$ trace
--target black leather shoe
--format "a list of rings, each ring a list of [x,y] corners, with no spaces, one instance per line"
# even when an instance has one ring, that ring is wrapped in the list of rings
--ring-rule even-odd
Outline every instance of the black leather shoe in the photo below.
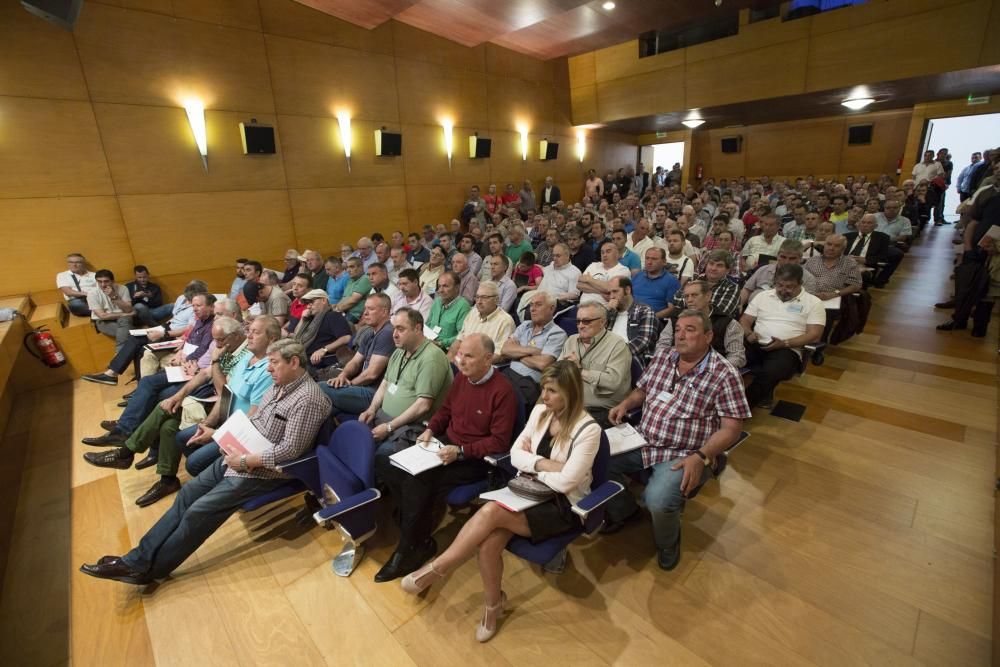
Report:
[[[672,548],[659,549],[657,559],[658,565],[662,570],[669,571],[675,569],[679,562],[681,554],[681,541],[679,532],[677,542]]]
[[[937,330],[945,331],[960,330],[965,330],[968,326],[965,324],[959,324],[951,320],[949,321],[937,326]]]
[[[135,469],[140,470],[156,465],[158,458],[158,451],[150,449],[146,456],[135,464]]]
[[[117,420],[104,420],[100,422],[100,428],[110,432],[115,430],[117,426]]]
[[[613,521],[605,521],[599,531],[602,534],[608,535],[618,533],[629,523],[639,518],[640,516],[640,509],[637,505],[633,512],[621,520]]]
[[[956,304],[954,299],[948,301],[936,303],[933,308],[940,309],[951,309],[955,308]]]
[[[126,565],[119,557],[105,556],[98,563],[81,565],[80,572],[97,578],[113,580],[136,585],[145,585],[152,582],[152,578],[146,573],[139,572]]]
[[[181,487],[180,481],[175,477],[162,478],[156,481],[147,492],[135,500],[137,506],[145,507],[154,503],[165,497],[177,492]]]
[[[375,574],[374,581],[378,583],[384,583],[409,574],[417,570],[437,554],[437,546],[434,539],[430,538],[420,546],[409,550],[405,554],[397,549],[386,564]]]
[[[107,450],[101,453],[89,452],[83,455],[84,460],[92,465],[99,467],[122,469],[127,469],[131,467],[134,455],[131,451],[123,447],[121,447],[111,450]]]
[[[127,436],[119,431],[115,430],[104,434],[104,435],[96,437],[83,438],[81,443],[91,446],[120,446],[127,440]]]
[[[136,390],[134,390],[127,393],[122,396],[122,400],[128,401],[134,394]]]
[[[113,386],[117,386],[117,378],[103,373],[96,373],[94,374],[86,374],[81,376],[81,379],[90,382]]]
[[[115,405],[120,408],[126,408],[128,404],[128,400],[122,400]]]

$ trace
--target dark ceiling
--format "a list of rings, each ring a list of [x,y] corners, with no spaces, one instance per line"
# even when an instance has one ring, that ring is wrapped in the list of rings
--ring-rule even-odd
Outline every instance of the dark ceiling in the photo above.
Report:
[[[893,109],[912,108],[916,103],[996,94],[1000,93],[1000,65],[929,76],[891,81],[847,88],[768,99],[764,102],[756,101],[699,109],[699,115],[706,121],[699,130],[847,114],[868,113]],[[640,134],[685,129],[681,122],[689,115],[686,111],[613,121],[602,126],[608,129],[629,134]],[[862,97],[873,97],[877,101],[861,111],[853,112],[840,105],[845,98]]]
[[[749,7],[760,9],[780,4],[780,0],[724,0],[719,8],[715,6],[715,0],[615,0],[615,9],[603,9],[604,0],[296,0],[301,3],[357,25],[372,29],[391,18],[467,46],[474,46],[488,42],[525,54],[544,59],[574,55],[635,39],[643,32],[681,26],[692,21],[703,20]]]

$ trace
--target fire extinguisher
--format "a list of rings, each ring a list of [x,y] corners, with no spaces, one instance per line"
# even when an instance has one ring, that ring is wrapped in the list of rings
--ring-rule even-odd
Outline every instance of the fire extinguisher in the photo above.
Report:
[[[42,327],[28,332],[24,337],[23,342],[25,348],[33,356],[39,359],[47,366],[51,368],[56,368],[66,364],[66,358],[59,348],[52,335],[46,328]],[[29,344],[29,339],[34,341],[34,343],[37,348],[37,353]]]
[[[699,163],[696,167],[696,179],[701,180],[703,177],[703,165]]]
[[[899,175],[902,173],[903,159],[902,155],[897,162],[896,174]]]

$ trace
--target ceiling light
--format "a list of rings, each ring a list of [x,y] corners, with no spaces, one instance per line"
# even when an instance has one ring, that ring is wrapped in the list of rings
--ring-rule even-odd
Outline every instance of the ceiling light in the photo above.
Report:
[[[697,118],[685,119],[687,120],[682,121],[682,124],[689,128],[694,129],[698,127],[704,123],[704,119]]]
[[[615,2],[613,2],[609,0],[610,1],[607,1],[602,4],[602,8],[607,11],[613,10],[616,6]]]
[[[861,110],[876,101],[872,98],[868,97],[861,97],[859,98],[855,98],[843,100],[842,105],[852,110]]]

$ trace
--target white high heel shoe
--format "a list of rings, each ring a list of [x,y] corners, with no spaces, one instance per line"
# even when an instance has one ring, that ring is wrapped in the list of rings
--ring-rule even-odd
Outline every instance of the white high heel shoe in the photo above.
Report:
[[[489,641],[497,632],[497,623],[499,619],[504,613],[506,609],[507,599],[506,593],[502,591],[500,602],[496,605],[492,606],[486,605],[485,612],[483,617],[476,629],[476,638],[480,643]]]

